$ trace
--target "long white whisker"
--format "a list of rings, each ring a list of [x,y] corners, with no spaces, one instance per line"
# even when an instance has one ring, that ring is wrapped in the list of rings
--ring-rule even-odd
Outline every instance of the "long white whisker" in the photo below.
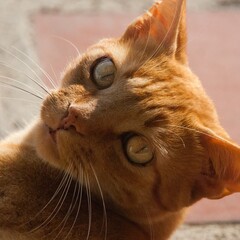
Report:
[[[182,137],[175,133],[175,132],[168,129],[164,129],[167,131],[173,134],[178,137],[181,141],[183,145],[184,148],[186,148],[186,145]]]
[[[53,220],[53,218],[57,215],[61,208],[66,198],[71,184],[72,178],[72,176],[70,175],[68,175],[68,179],[62,194],[57,204],[52,212],[48,218],[42,223],[37,227],[36,227],[29,232],[32,233],[38,230],[46,225]]]
[[[55,90],[57,87],[54,82],[50,75],[41,67],[40,66],[40,65],[35,62],[35,61],[22,51],[16,48],[17,47],[11,47],[14,49],[18,52],[20,53],[32,62],[35,66],[39,68],[40,70],[44,75],[50,82],[52,85]]]
[[[55,81],[53,82],[58,82],[58,78],[54,69],[52,65],[50,65],[53,75],[54,73]]]
[[[138,64],[141,63],[142,60],[147,49],[149,43],[150,37],[150,32],[152,21],[150,21],[150,24],[148,34],[147,40],[143,51],[140,58],[138,62]]]
[[[56,228],[49,233],[49,234],[45,235],[45,237],[50,234],[51,233],[55,231],[61,227],[60,231],[58,233],[53,240],[56,240],[63,230],[67,222],[67,221],[71,215],[74,209],[77,202],[77,198],[75,199],[76,194],[77,190],[78,182],[75,182],[74,190],[71,202],[68,210],[65,216]],[[62,228],[61,226],[62,224]]]
[[[103,210],[104,214],[103,225],[105,225],[105,228],[104,239],[107,239],[107,229],[108,225],[107,216],[106,206],[104,198],[102,189],[99,181],[95,170],[92,164],[90,162],[90,166],[92,170],[94,176],[98,186],[100,194],[102,200]]]
[[[59,36],[55,35],[53,35],[53,37],[66,42],[72,46],[76,51],[79,57],[81,54],[79,50],[76,45],[72,42],[71,41]]]
[[[211,129],[206,128],[206,132],[202,131],[198,129],[190,128],[192,127],[180,126],[172,124],[168,124],[166,125],[170,127],[177,128],[191,131],[193,132],[202,134],[213,138],[217,140],[221,140],[227,142],[228,142],[227,140],[222,137],[218,135],[213,131],[211,131]],[[155,121],[158,122],[162,122],[160,119],[159,121]]]
[[[68,233],[63,240],[67,239],[75,225],[78,218],[81,207],[82,198],[83,188],[82,184],[83,182],[83,171],[81,167],[80,177],[78,185],[78,190],[79,202],[76,215],[72,225]]]
[[[64,174],[62,178],[60,183],[59,183],[58,187],[51,198],[39,212],[32,218],[31,219],[30,221],[24,224],[24,225],[30,222],[36,218],[40,214],[45,210],[56,197],[64,186],[65,186],[66,181],[67,183],[68,173],[70,169],[70,165]]]
[[[10,77],[5,76],[1,76],[0,74],[0,78],[8,80],[12,80],[11,81],[19,84],[23,86],[24,87],[29,88],[27,89],[32,90],[39,94],[39,96],[43,97],[45,96],[42,96],[43,93],[31,87],[26,84],[15,79]]]
[[[26,102],[30,103],[39,104],[39,102],[27,100],[28,99],[18,98],[6,97],[2,96],[4,97],[0,96],[0,99],[6,99],[20,101]]]
[[[91,197],[90,184],[88,175],[85,175],[86,189],[87,196],[88,200],[88,206],[89,218],[89,222],[88,231],[86,239],[87,240],[89,239],[91,230],[92,216],[92,208]]]
[[[156,239],[155,238],[153,229],[152,222],[150,217],[149,212],[146,208],[145,206],[144,208],[145,212],[149,226],[150,238],[152,240]]]
[[[187,130],[192,131],[197,133],[201,133],[201,134],[217,139],[215,140],[219,140],[219,139],[223,141],[228,142],[227,140],[222,137],[217,135],[209,129],[208,128],[209,133],[205,132],[192,128],[183,126],[179,126],[170,124],[167,125],[173,127]]]
[[[40,78],[36,72],[37,71],[35,71],[26,63],[17,56],[8,50],[2,47],[0,47],[0,49],[12,56],[25,66],[34,74],[39,81],[43,83],[42,79]]]
[[[39,99],[43,100],[44,99],[40,96],[38,96],[38,95],[31,92],[25,89],[14,85],[9,83],[7,83],[0,81],[0,85],[4,86],[2,87],[14,88],[26,93],[27,93]]]
[[[155,54],[159,51],[160,51],[166,40],[168,36],[172,30],[172,29],[177,18],[178,6],[176,6],[175,13],[174,17],[169,28],[164,37],[162,41],[154,51],[150,57],[146,60],[144,64],[142,64],[140,68],[144,66],[150,59],[154,57]]]
[[[22,71],[19,70],[14,68],[7,64],[0,62],[0,65],[4,66],[10,69],[22,74],[32,81],[36,84],[48,94],[50,94],[50,92],[48,90],[46,85],[41,84],[27,74]]]

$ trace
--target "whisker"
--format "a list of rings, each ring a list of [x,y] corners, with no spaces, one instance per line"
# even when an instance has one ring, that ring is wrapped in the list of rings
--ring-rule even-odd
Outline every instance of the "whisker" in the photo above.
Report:
[[[36,227],[29,232],[30,233],[32,233],[36,231],[50,223],[59,212],[66,198],[71,184],[72,178],[72,177],[69,173],[68,178],[68,179],[62,194],[57,204],[52,212],[48,218],[42,223],[37,227]]]
[[[197,130],[198,129],[188,128],[190,127],[180,126],[171,124],[167,124],[169,125],[167,126],[174,127],[186,130],[193,131],[194,132],[203,134],[210,137],[211,137],[215,137],[211,135],[205,132]],[[218,136],[215,135],[216,140],[217,138],[218,140]],[[219,137],[219,138],[223,139],[220,137]]]
[[[0,65],[4,66],[10,69],[22,74],[32,81],[36,84],[48,94],[50,94],[50,92],[48,90],[46,85],[43,85],[38,82],[27,74],[22,71],[19,70],[10,66],[10,65],[0,62]]]
[[[92,216],[92,212],[91,197],[90,184],[88,175],[85,175],[86,191],[88,200],[88,204],[89,218],[89,222],[88,231],[86,239],[87,240],[89,239],[91,230]]]
[[[79,57],[81,54],[79,50],[76,45],[72,42],[71,41],[59,36],[55,35],[53,35],[54,38],[64,41],[72,46],[76,51]]]
[[[50,82],[52,85],[55,90],[57,87],[54,82],[50,75],[41,67],[40,66],[40,65],[35,62],[35,61],[22,51],[16,48],[17,47],[11,47],[14,49],[18,52],[20,53],[32,62],[35,66],[39,68],[40,70],[44,75]]]
[[[126,56],[131,56],[130,51],[131,53],[132,47],[133,46],[135,42],[134,41],[130,41],[128,42],[129,46],[126,48],[128,49],[126,53]],[[136,34],[138,33],[134,32],[133,40],[134,39],[136,38]]]
[[[0,47],[1,50],[7,53],[16,59],[30,70],[36,77],[39,81],[43,83],[42,79],[40,78],[36,72],[36,71],[33,70],[27,63],[22,60],[17,56],[8,50],[2,47]]]
[[[22,88],[9,83],[7,83],[0,81],[0,85],[2,85],[4,87],[8,87],[20,90],[21,91],[29,94],[39,99],[43,100],[43,98],[27,90]]]
[[[183,145],[184,148],[186,148],[186,145],[182,137],[175,133],[175,132],[168,129],[163,129],[173,134],[178,137],[181,141]]]
[[[152,220],[151,220],[149,212],[146,208],[147,207],[143,207],[146,215],[149,227],[150,239],[153,240],[155,239],[154,233]]]
[[[213,131],[212,130],[207,128],[205,130],[207,131],[205,132],[198,129],[190,128],[192,127],[180,126],[172,124],[167,124],[167,126],[171,127],[176,128],[192,131],[196,133],[199,133],[204,135],[207,136],[211,137],[217,140],[221,140],[225,142],[229,142],[227,140],[222,137],[218,135]],[[160,122],[161,120],[160,121],[156,121],[156,122]]]
[[[144,64],[142,64],[140,68],[146,65],[149,60],[152,59],[157,52],[160,51],[164,44],[168,36],[172,30],[172,29],[174,25],[175,20],[176,22],[177,16],[178,7],[176,5],[175,13],[174,17],[168,30],[162,41],[158,46],[153,52],[151,56],[146,60]]]
[[[175,54],[179,53],[180,52],[185,48],[186,48],[187,45],[195,39],[191,39],[189,40],[188,41],[188,42],[184,44],[181,48],[177,49],[176,53]],[[148,68],[147,70],[142,73],[143,75],[148,72],[151,72],[154,68],[155,70],[155,66],[152,66],[152,68]],[[149,61],[153,56],[149,58],[145,61],[145,65],[147,62],[148,61]],[[144,65],[144,64],[139,67],[140,68],[144,66]],[[148,43],[148,40],[147,41]]]
[[[80,177],[78,185],[78,193],[79,201],[76,215],[72,225],[69,231],[68,232],[68,233],[63,240],[67,239],[75,225],[78,218],[80,212],[82,199],[83,187],[82,185],[83,181],[83,170],[81,167]],[[79,178],[79,177],[80,176],[76,177]]]
[[[149,67],[140,73],[144,76],[144,74],[148,74],[151,75],[152,71],[156,69],[156,65],[151,66],[153,67]],[[162,70],[158,70],[159,75],[161,73],[163,73],[167,70],[164,69],[160,69]]]
[[[53,230],[51,232],[44,236],[45,237],[50,234],[52,233],[61,227],[60,231],[58,233],[53,240],[57,239],[59,235],[60,235],[64,228],[66,224],[74,209],[77,202],[77,198],[75,199],[78,183],[79,182],[75,182],[74,190],[71,202],[68,210],[65,216],[58,226]],[[62,224],[62,228],[61,226]]]
[[[152,22],[151,20],[150,23],[148,34],[147,40],[143,51],[140,58],[138,62],[138,64],[141,63],[142,60],[147,49],[149,43],[150,37],[150,31]],[[150,19],[152,20],[152,18]]]
[[[157,142],[154,138],[153,141],[155,145],[159,150],[163,156],[168,156],[169,152],[168,151],[164,145],[165,144],[159,144],[159,139]]]
[[[51,69],[53,74],[54,74],[55,80],[54,82],[58,82],[58,78],[54,69],[52,65],[50,64]]]
[[[39,94],[41,97],[45,97],[41,95],[43,93],[31,87],[26,84],[15,79],[10,77],[0,75],[0,78],[12,81],[13,82],[17,83],[23,86],[24,87],[29,88],[27,89],[32,90]]]
[[[26,102],[30,103],[39,104],[39,102],[27,100],[27,99],[20,98],[6,97],[2,96],[4,97],[0,96],[0,99],[6,99],[20,101]]]
[[[104,239],[107,239],[107,232],[108,224],[107,215],[106,206],[104,198],[102,189],[98,178],[95,170],[92,164],[90,162],[90,166],[96,181],[99,189],[100,194],[102,201],[104,215],[103,220],[103,224],[102,229],[105,224],[105,228]]]
[[[29,223],[35,219],[37,217],[46,209],[59,193],[62,188],[64,187],[66,182],[67,182],[68,174],[68,173],[70,169],[70,165],[64,174],[61,181],[58,186],[58,187],[51,198],[39,212],[33,217],[31,219],[29,222],[23,224],[23,226]]]

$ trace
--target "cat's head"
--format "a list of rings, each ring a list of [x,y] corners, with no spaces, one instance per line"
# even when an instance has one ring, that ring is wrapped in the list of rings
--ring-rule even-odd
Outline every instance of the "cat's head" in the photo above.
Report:
[[[103,40],[89,49],[82,56],[70,63],[63,77],[61,87],[51,93],[43,103],[41,114],[41,126],[38,132],[38,153],[44,159],[59,168],[67,170],[81,181],[83,185],[90,185],[93,192],[100,197],[103,194],[107,202],[112,206],[122,210],[124,214],[128,213],[133,218],[146,219],[146,211],[153,218],[169,211],[175,211],[190,205],[202,197],[219,198],[238,190],[237,182],[240,178],[240,171],[239,148],[227,140],[228,136],[219,124],[214,106],[205,93],[200,83],[190,70],[187,61],[186,46],[185,0],[165,0],[155,3],[151,9],[129,26],[121,38]]]

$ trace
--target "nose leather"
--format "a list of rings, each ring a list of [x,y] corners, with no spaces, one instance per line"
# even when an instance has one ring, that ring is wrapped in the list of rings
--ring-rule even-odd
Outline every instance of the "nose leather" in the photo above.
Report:
[[[68,129],[71,127],[74,127],[79,134],[85,135],[87,132],[87,126],[86,119],[84,119],[83,115],[82,115],[80,110],[76,107],[72,106],[70,106],[68,110],[67,116],[63,118],[60,125],[61,127],[62,128],[67,130]]]
[[[77,122],[79,117],[76,108],[75,108],[71,106],[70,106],[68,110],[68,112],[67,116],[62,119],[61,126],[62,128],[67,129],[72,126],[76,127]]]

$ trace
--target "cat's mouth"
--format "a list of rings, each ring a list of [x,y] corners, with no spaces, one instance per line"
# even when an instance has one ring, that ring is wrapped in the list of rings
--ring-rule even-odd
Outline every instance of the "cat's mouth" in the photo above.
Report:
[[[49,127],[48,128],[49,134],[51,137],[54,143],[57,143],[57,140],[56,135],[58,131],[62,130],[64,129],[59,128],[55,130],[54,130]]]
[[[49,134],[54,143],[57,143],[57,134],[60,132],[64,132],[62,131],[68,132],[72,134],[76,134],[82,136],[83,136],[82,134],[78,132],[74,126],[71,126],[67,128],[61,127],[60,127],[56,129],[52,129],[51,127],[47,126]]]

